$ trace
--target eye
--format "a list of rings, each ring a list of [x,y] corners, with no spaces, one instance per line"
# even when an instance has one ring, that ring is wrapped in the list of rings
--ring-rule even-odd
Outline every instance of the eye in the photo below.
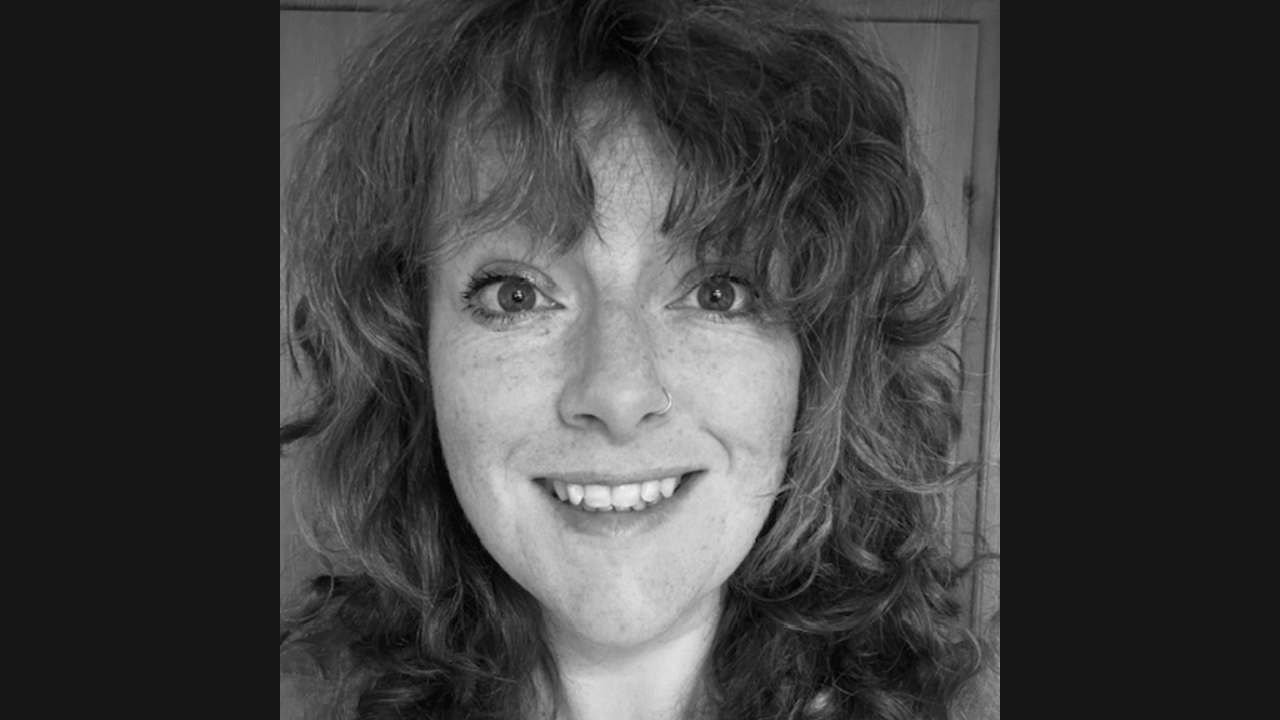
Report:
[[[473,311],[483,318],[504,318],[530,312],[558,308],[559,304],[549,299],[532,279],[524,276],[499,273],[482,273],[472,279],[464,295],[464,300]]]
[[[753,289],[744,281],[725,274],[709,276],[699,283],[691,294],[696,297],[696,304],[701,310],[728,315],[737,315],[750,312],[755,305],[756,295]]]
[[[714,277],[708,279],[697,287],[697,300],[698,306],[705,310],[718,311],[722,312],[732,310],[735,302],[739,295],[735,290],[734,283],[726,277]]]
[[[496,285],[496,296],[498,304],[503,311],[512,313],[530,310],[534,308],[537,302],[537,290],[529,281],[523,278],[510,278]]]

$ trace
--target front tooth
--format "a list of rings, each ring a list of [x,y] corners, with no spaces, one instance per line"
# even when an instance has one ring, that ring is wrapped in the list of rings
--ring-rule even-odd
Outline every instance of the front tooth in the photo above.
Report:
[[[583,485],[577,484],[566,484],[566,489],[569,500],[575,506],[580,505],[583,501],[585,494],[585,489]]]
[[[642,499],[637,501],[632,507],[632,510],[637,511],[641,511],[647,508],[648,504]]]
[[[661,493],[660,486],[661,484],[659,480],[645,481],[641,486],[641,490],[640,495],[644,502],[649,503],[653,503],[660,497]]]
[[[585,488],[585,496],[584,501],[587,506],[598,508],[606,508],[612,505],[610,487],[602,485],[587,485]]]
[[[670,498],[674,492],[679,478],[673,477],[669,477],[667,478],[663,478],[660,482],[660,491],[663,497]]]
[[[554,478],[552,482],[553,487],[556,494],[561,501],[565,501],[569,498],[566,488],[566,482]]]
[[[610,493],[611,504],[616,508],[630,507],[636,503],[640,497],[641,489],[639,484],[628,484],[624,485],[615,486]]]

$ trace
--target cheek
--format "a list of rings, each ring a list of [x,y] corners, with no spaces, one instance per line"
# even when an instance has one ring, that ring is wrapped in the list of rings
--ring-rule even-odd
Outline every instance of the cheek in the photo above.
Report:
[[[465,326],[448,327],[447,320],[435,326],[428,346],[438,433],[453,488],[469,520],[483,538],[497,529],[511,526],[502,520],[517,514],[507,483],[508,460],[546,423],[547,408],[555,406],[551,391],[555,384],[554,359],[547,353],[524,352],[518,349],[496,347],[493,338],[466,331]]]
[[[518,349],[497,347],[491,337],[442,328],[432,333],[429,344],[431,379],[442,441],[450,444],[488,446],[503,438],[519,433],[535,416],[536,409],[545,405],[544,393],[552,381],[551,369],[545,353],[523,352]]]
[[[703,424],[729,448],[736,464],[749,464],[753,473],[781,473],[779,463],[784,462],[795,420],[799,393],[800,355],[797,341],[787,336],[763,337],[753,335],[714,342],[706,340],[686,343],[672,350],[674,365],[680,369],[682,386],[687,388],[685,401]]]

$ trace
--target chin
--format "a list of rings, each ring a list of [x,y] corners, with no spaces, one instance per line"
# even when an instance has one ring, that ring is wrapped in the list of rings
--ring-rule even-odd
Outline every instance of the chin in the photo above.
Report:
[[[594,610],[565,612],[544,610],[553,640],[570,641],[609,650],[639,649],[652,644],[665,644],[707,625],[708,618],[698,618],[706,610],[699,608],[692,618],[688,613],[689,608],[639,608],[614,602],[597,604]],[[713,607],[718,607],[718,594],[711,599]]]
[[[605,649],[618,650],[666,643],[691,634],[712,632],[718,618],[722,591],[718,582],[694,583],[677,577],[667,578],[665,582],[654,582],[654,578],[633,574],[608,581],[585,582],[573,587],[562,586],[545,588],[545,592],[535,592],[553,640],[569,641]]]

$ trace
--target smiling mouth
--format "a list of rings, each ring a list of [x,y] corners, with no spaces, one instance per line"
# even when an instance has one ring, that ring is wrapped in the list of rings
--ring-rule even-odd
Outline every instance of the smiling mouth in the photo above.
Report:
[[[677,493],[682,486],[696,475],[697,471],[669,477],[630,484],[614,485],[570,483],[559,479],[536,478],[547,491],[563,503],[588,513],[617,512],[635,512],[644,511],[662,503]]]

